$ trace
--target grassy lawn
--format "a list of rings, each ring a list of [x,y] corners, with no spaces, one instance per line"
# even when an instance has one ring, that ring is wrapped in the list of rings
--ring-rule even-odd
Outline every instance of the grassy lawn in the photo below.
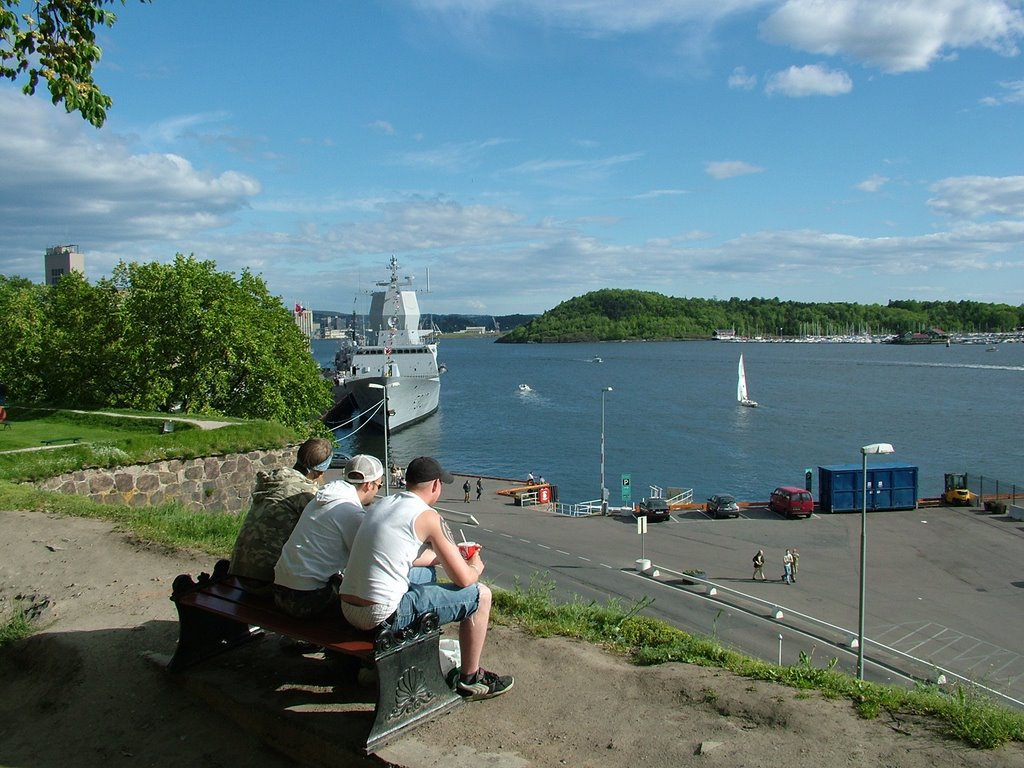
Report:
[[[184,422],[174,422],[174,431],[166,434],[160,433],[167,414],[132,414],[143,418],[49,409],[32,409],[8,407],[11,429],[0,430],[0,479],[15,482],[33,481],[88,467],[109,467],[174,458],[189,458],[279,448],[300,442],[306,438],[289,427],[265,421],[251,421],[211,430],[203,430]],[[44,448],[42,441],[62,437],[80,437],[79,443],[64,443],[41,450],[16,450],[30,448]]]
[[[117,441],[130,434],[158,434],[164,419],[159,415],[151,415],[146,418],[124,418],[102,417],[90,414],[79,414],[68,411],[33,409],[11,407],[8,411],[9,429],[0,429],[0,451],[41,447],[46,440],[75,437],[87,442],[108,441]],[[191,426],[175,424],[176,429]]]

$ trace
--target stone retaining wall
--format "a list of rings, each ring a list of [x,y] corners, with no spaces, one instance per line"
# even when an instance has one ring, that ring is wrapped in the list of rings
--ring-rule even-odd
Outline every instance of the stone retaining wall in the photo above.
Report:
[[[198,511],[219,511],[240,512],[248,509],[257,472],[292,466],[295,460],[296,446],[282,449],[188,459],[175,459],[115,468],[81,470],[51,478],[35,484],[41,489],[86,496],[99,503],[128,505],[138,507],[155,505],[173,501]]]

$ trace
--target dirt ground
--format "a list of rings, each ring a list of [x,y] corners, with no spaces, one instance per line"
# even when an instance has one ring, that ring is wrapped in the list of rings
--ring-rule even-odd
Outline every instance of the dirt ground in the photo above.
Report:
[[[388,745],[377,757],[363,758],[353,748],[368,726],[365,711],[338,704],[366,699],[357,691],[334,691],[329,660],[287,652],[275,638],[264,638],[174,680],[156,663],[172,653],[177,633],[174,608],[167,597],[176,574],[211,569],[211,557],[155,550],[131,541],[102,522],[21,512],[0,512],[0,615],[5,615],[16,596],[36,610],[42,631],[0,653],[0,766],[194,766],[394,765],[415,768],[434,766],[606,766],[610,768],[663,767],[696,764],[725,768],[850,766],[1024,768],[1022,745],[981,752],[946,739],[926,723],[889,715],[868,722],[855,717],[849,704],[683,664],[639,669],[594,647],[563,639],[536,639],[506,628],[493,629],[485,653],[485,664],[516,676],[515,689],[499,699],[468,704]],[[283,756],[276,749],[286,749],[299,760]]]

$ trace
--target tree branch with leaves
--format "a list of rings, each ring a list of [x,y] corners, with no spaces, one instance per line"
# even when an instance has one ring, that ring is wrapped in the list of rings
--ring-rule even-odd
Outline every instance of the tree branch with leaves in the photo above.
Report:
[[[33,2],[18,0],[0,0],[0,76],[16,83],[24,81],[22,92],[34,95],[41,80],[45,80],[53,103],[62,104],[69,113],[76,112],[96,127],[102,126],[113,100],[94,81],[93,68],[103,54],[96,41],[96,28],[112,27],[117,17],[107,6],[120,2],[123,6],[127,0],[37,0]]]

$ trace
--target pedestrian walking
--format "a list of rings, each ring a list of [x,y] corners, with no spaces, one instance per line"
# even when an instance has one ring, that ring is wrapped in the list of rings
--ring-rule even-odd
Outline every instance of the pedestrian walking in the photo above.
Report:
[[[798,571],[799,561],[799,553],[796,548],[792,548],[791,553],[793,560],[792,564],[792,568],[791,581],[795,583]]]
[[[476,483],[476,499],[480,500],[483,490],[482,478],[478,477]]]
[[[763,581],[767,581],[763,572],[763,568],[765,560],[763,550],[758,550],[753,559],[753,573],[752,580],[758,580],[758,576]]]
[[[793,558],[791,550],[787,549],[783,559],[784,568],[783,581],[787,584],[791,584],[793,580],[792,578],[793,570]]]
[[[463,485],[464,495],[464,502],[469,504],[470,500],[471,486],[468,478]]]

